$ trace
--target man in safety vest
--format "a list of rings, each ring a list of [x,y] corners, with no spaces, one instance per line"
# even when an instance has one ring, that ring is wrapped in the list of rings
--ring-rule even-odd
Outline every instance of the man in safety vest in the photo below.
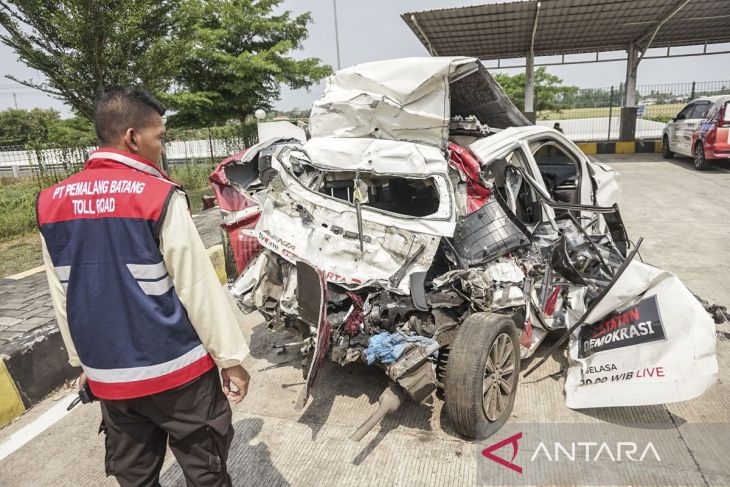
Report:
[[[190,485],[231,485],[225,463],[232,438],[231,411],[226,395],[236,404],[247,394],[250,377],[241,364],[249,350],[190,215],[185,192],[158,167],[164,148],[163,107],[150,94],[140,89],[111,88],[99,96],[93,121],[101,148],[93,152],[82,171],[39,193],[37,215],[42,238],[44,262],[58,323],[72,365],[82,367],[81,386],[87,385],[100,402],[103,419],[100,430],[106,433],[106,472],[123,485],[157,485],[168,442]],[[222,388],[218,373],[221,368]]]

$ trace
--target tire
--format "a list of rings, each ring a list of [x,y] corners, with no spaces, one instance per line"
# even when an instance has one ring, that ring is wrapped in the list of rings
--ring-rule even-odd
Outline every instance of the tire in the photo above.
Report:
[[[517,328],[509,317],[503,315],[487,313],[475,313],[468,317],[459,328],[459,332],[451,348],[444,384],[445,400],[445,408],[457,431],[464,436],[479,440],[485,439],[499,430],[507,421],[513,408],[520,371],[520,354]],[[497,356],[501,348],[505,358],[495,366],[487,367],[489,357],[491,364],[498,360]],[[495,385],[495,376],[500,376],[504,379]]]
[[[694,165],[697,170],[702,171],[708,169],[711,163],[706,159],[702,142],[699,142],[695,144],[694,152],[693,153]]]
[[[665,136],[663,136],[661,149],[662,151],[662,157],[665,159],[672,159],[674,156],[674,152],[671,152],[668,138],[665,134]]]

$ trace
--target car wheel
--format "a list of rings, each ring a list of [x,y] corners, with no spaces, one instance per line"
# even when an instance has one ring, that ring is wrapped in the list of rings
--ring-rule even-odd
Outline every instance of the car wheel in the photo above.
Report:
[[[694,155],[694,165],[696,169],[701,171],[707,169],[709,166],[710,162],[706,159],[702,142],[698,142],[695,146]]]
[[[662,157],[665,159],[672,159],[674,156],[674,152],[671,151],[670,148],[668,137],[665,135],[662,140],[662,144],[661,148],[662,152]]]
[[[488,313],[475,313],[468,317],[459,328],[458,334],[450,348],[450,354],[444,382],[445,408],[457,431],[464,436],[480,440],[489,437],[501,428],[509,418],[514,404],[520,369],[520,355],[517,329],[513,321],[507,316]]]

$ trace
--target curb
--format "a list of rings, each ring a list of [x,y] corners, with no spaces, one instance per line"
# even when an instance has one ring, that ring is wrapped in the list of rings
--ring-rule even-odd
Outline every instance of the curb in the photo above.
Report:
[[[12,378],[5,365],[4,361],[0,361],[0,427],[8,423],[13,419],[23,414],[26,409],[21,399],[15,383]]]
[[[58,327],[55,319],[47,325],[0,347],[0,427],[5,426],[66,382],[75,379],[81,372],[81,368],[73,367],[68,363],[68,356]],[[224,254],[222,244],[217,244],[206,249],[219,281],[223,284],[227,282]],[[18,275],[9,277],[20,279],[38,271],[37,268]]]
[[[54,320],[47,325],[0,347],[0,401],[0,428],[46,397],[51,392],[79,375],[81,369],[71,366],[68,362],[68,356],[59,330]]]
[[[621,154],[644,153],[661,153],[661,140],[647,139],[646,140],[626,141],[608,141],[586,142],[576,142],[576,144],[585,155],[608,154]]]
[[[42,265],[37,267],[27,270],[23,272],[8,276],[7,276],[2,279],[15,280],[19,280],[28,277],[37,273],[45,271],[45,267]]]

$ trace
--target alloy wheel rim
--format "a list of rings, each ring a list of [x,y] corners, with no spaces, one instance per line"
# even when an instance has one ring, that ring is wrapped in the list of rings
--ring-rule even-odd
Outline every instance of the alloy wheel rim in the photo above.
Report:
[[[694,159],[695,165],[698,168],[702,166],[702,158],[701,149],[698,145],[695,150],[695,155]]]
[[[508,334],[502,333],[494,340],[488,354],[483,377],[483,399],[482,404],[485,415],[492,422],[498,420],[507,407],[512,392],[515,369],[515,357],[513,341]]]

